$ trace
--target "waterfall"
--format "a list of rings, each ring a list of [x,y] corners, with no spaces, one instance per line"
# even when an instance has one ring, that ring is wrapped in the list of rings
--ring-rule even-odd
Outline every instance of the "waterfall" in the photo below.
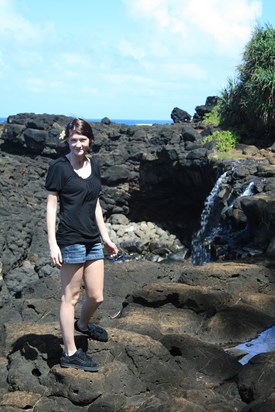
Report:
[[[201,215],[200,228],[196,233],[193,238],[191,245],[191,262],[195,265],[203,265],[211,260],[211,243],[212,241],[219,231],[220,208],[217,208],[217,196],[221,187],[222,183],[226,180],[227,176],[227,171],[220,176],[210,194],[207,198],[205,202],[203,211]]]
[[[245,189],[237,198],[237,199],[242,197],[246,196],[250,196],[253,195],[253,191],[254,185],[255,187],[254,181],[251,181],[247,187]],[[234,202],[236,199],[235,199],[230,203],[229,208],[233,208],[234,204]]]
[[[253,195],[253,191],[254,183],[252,180],[244,191],[240,196],[241,197],[245,196],[249,196]]]

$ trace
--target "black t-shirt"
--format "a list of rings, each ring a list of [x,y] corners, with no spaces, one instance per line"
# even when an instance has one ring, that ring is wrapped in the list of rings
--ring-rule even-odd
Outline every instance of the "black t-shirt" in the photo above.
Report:
[[[49,191],[58,193],[60,204],[60,209],[59,222],[56,237],[57,242],[59,246],[66,246],[74,244],[87,244],[100,242],[100,234],[96,223],[95,214],[96,205],[101,189],[100,170],[98,161],[94,158],[91,158],[91,165],[92,171],[90,176],[84,179],[76,173],[66,156],[56,159],[50,166],[47,175],[45,187]]]

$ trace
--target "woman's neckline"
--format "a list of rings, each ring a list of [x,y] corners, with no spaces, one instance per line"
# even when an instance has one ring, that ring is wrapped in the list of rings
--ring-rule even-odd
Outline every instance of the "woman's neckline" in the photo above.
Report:
[[[70,154],[70,153],[66,155],[65,156],[65,157],[69,163],[74,173],[80,178],[85,180],[92,176],[92,166],[90,158],[85,156],[85,160],[82,167],[78,169],[75,169],[71,161]],[[82,174],[81,172],[82,170]]]

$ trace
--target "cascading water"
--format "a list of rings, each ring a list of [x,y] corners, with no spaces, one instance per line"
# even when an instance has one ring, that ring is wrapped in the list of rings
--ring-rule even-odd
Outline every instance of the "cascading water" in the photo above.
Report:
[[[251,181],[247,187],[245,189],[237,198],[240,198],[245,196],[249,196],[253,195],[253,189],[255,185],[254,181]],[[235,199],[230,203],[229,208],[233,208],[234,202],[237,199]]]
[[[200,229],[196,233],[193,238],[191,246],[192,250],[191,257],[191,262],[195,265],[203,265],[211,260],[211,243],[212,239],[216,236],[219,230],[220,208],[217,208],[217,196],[220,190],[221,186],[227,178],[227,171],[220,176],[210,194],[207,198],[204,205],[204,209],[201,216]]]
[[[230,180],[231,172],[226,172],[220,176],[210,194],[205,201],[204,209],[201,216],[200,228],[193,237],[191,245],[191,262],[195,265],[202,265],[215,259],[219,256],[226,255],[231,250],[236,249],[236,244],[245,240],[247,236],[246,228],[243,229],[236,232],[232,231],[231,223],[224,224],[224,220],[221,219],[221,214],[225,212],[227,206],[228,211],[233,209],[236,200],[245,196],[250,196],[254,194],[255,181],[251,181],[243,190],[242,194],[238,194],[233,190],[229,198],[225,199],[221,203],[218,195],[222,185],[226,180]]]
[[[244,191],[240,196],[240,197],[253,195],[254,180],[253,182],[252,180]]]

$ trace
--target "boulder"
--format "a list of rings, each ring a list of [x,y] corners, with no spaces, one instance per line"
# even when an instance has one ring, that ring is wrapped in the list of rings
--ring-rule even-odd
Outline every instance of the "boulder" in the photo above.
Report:
[[[200,119],[200,120],[203,119],[204,115],[211,112],[212,109],[217,105],[218,101],[218,97],[216,96],[208,96],[204,105],[197,106],[195,107],[196,115],[197,116],[194,116],[196,121]]]
[[[171,117],[174,123],[181,123],[190,122],[192,116],[190,114],[183,110],[177,107],[176,107],[172,110],[171,115]]]

